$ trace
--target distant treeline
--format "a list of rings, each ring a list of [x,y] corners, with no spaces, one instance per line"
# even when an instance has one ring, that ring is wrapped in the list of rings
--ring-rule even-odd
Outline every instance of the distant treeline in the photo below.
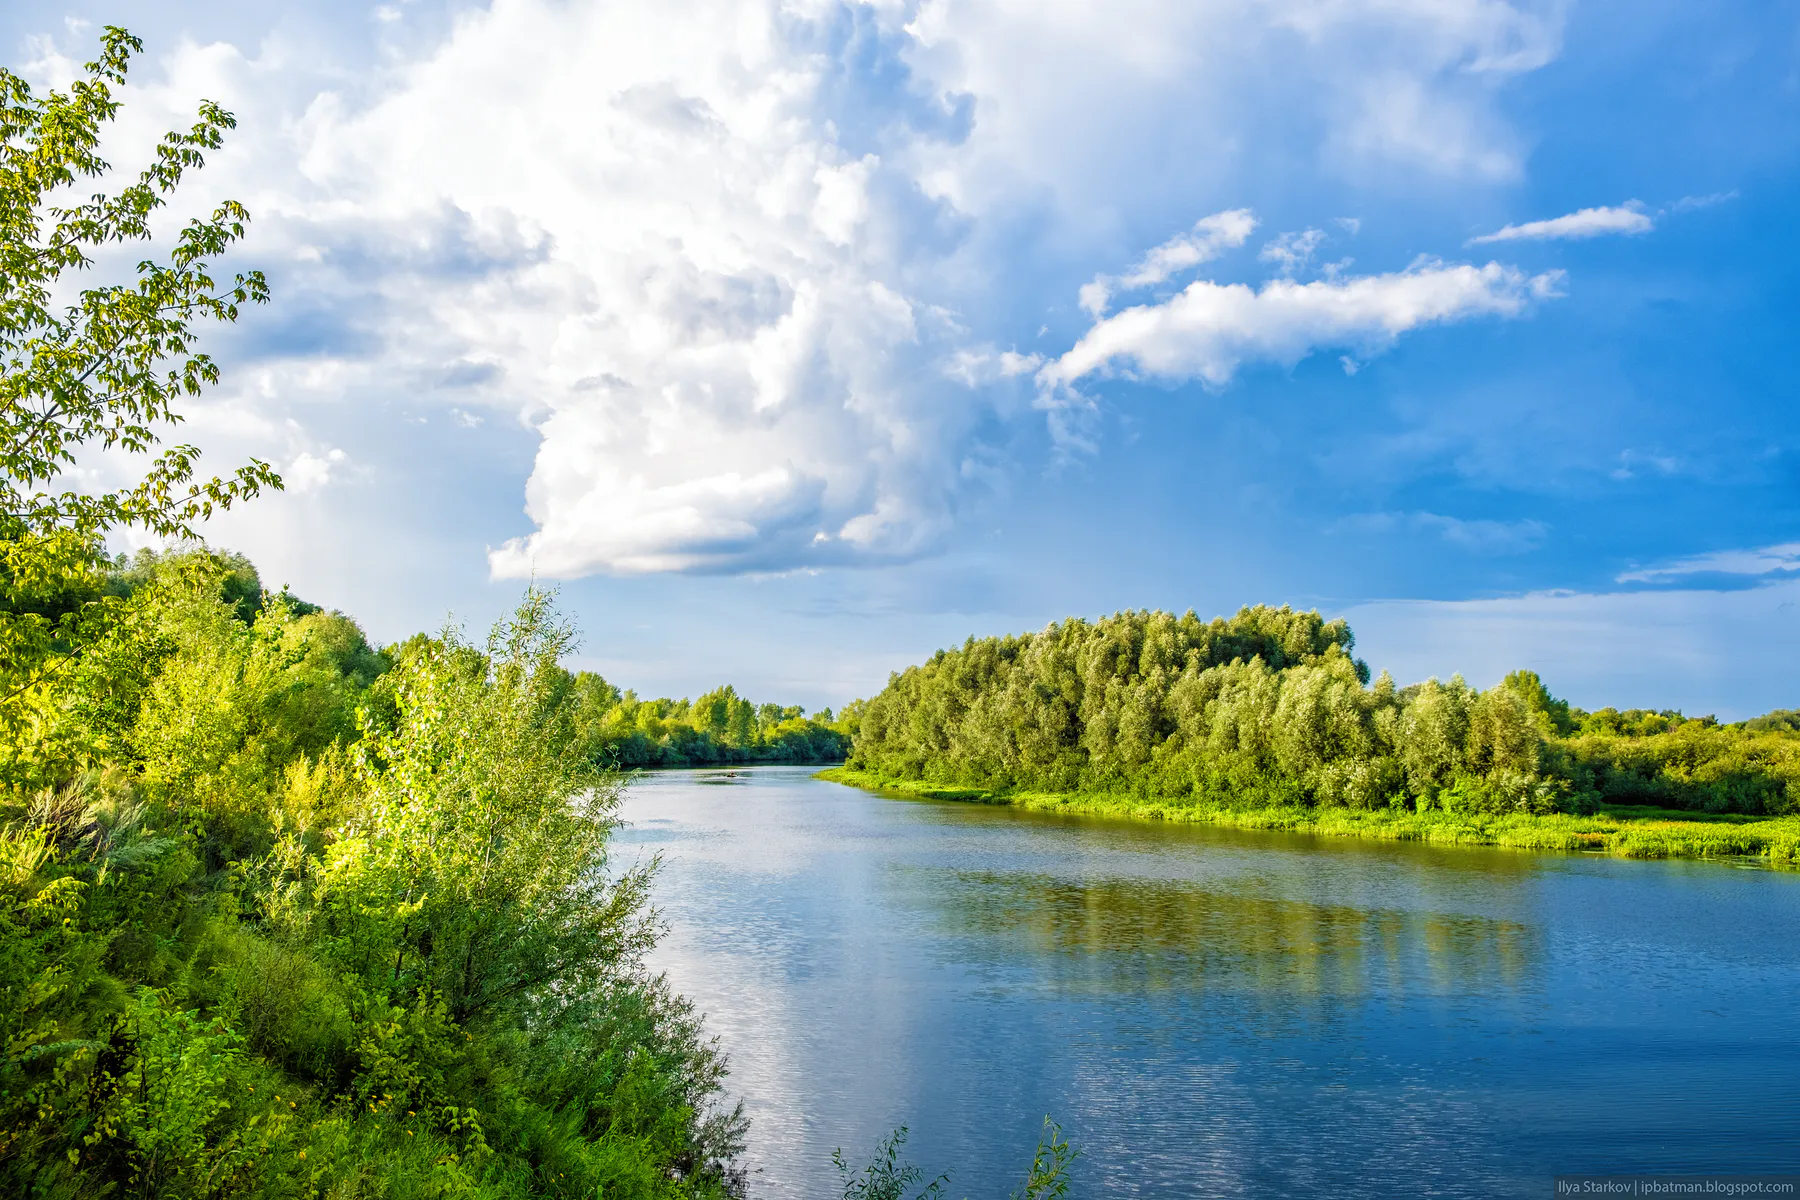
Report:
[[[1482,812],[1592,812],[1601,804],[1760,814],[1800,812],[1800,714],[1786,710],[1731,726],[1667,711],[1583,711],[1553,697],[1535,673],[1520,670],[1482,691],[1457,676],[1399,688],[1385,672],[1371,683],[1347,623],[1307,612],[1258,606],[1210,622],[1160,611],[1125,612],[1093,623],[1073,618],[1034,634],[971,640],[891,677],[886,689],[859,708],[849,766],[887,778],[1016,791],[1122,793],[1233,806],[1285,804]]]
[[[810,718],[803,707],[751,702],[727,684],[692,699],[640,699],[633,690],[622,691],[595,672],[563,672],[562,686],[569,693],[581,742],[595,766],[626,769],[757,763],[838,763],[849,754],[851,727],[839,721],[829,707]],[[220,596],[244,623],[254,623],[267,601],[279,600],[289,617],[307,622],[314,640],[332,642],[339,665],[366,687],[396,662],[437,644],[438,638],[424,633],[382,649],[372,648],[352,621],[292,595],[265,592],[257,568],[245,556],[224,551],[210,556],[221,576]],[[163,557],[148,550],[134,558],[118,557],[96,590],[115,597],[127,597],[156,578],[163,567]],[[91,597],[71,594],[62,601],[71,607]]]
[[[739,696],[729,684],[692,699],[640,700],[633,691],[620,692],[597,674],[582,672],[572,676],[584,733],[598,762],[626,768],[752,763],[838,763],[847,756],[851,738],[828,707],[810,719],[802,707],[754,703]]]

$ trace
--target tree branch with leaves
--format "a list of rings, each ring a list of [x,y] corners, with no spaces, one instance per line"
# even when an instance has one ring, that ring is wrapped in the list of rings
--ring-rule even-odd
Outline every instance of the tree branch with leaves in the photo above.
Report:
[[[195,478],[200,451],[188,443],[163,446],[166,433],[184,420],[174,405],[218,382],[219,367],[199,346],[198,328],[206,322],[234,323],[245,304],[267,302],[268,284],[257,270],[218,277],[213,264],[245,235],[249,214],[232,200],[181,227],[166,255],[139,260],[131,279],[93,284],[60,301],[110,244],[153,241],[152,219],[236,124],[232,115],[213,102],[202,103],[192,128],[168,133],[155,148],[153,161],[117,192],[63,204],[58,196],[113,171],[98,152],[102,134],[122,106],[114,94],[142,43],[122,29],[108,26],[99,57],[67,90],[36,94],[23,77],[0,67],[0,719],[17,722],[19,701],[76,654],[106,615],[107,604],[92,586],[109,532],[133,527],[167,539],[195,539],[199,522],[282,481],[270,465],[256,459],[224,476]],[[136,480],[109,491],[87,491],[67,479],[81,455],[113,450],[152,457]],[[85,590],[97,593],[71,605],[53,601]]]

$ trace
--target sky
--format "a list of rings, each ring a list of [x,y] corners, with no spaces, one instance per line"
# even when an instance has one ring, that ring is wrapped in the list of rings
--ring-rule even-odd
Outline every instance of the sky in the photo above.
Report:
[[[380,641],[455,621],[478,633],[535,581],[554,585],[583,634],[580,663],[643,695],[691,694],[725,681],[758,700],[838,706],[944,645],[1137,607],[1224,615],[1248,603],[1288,604],[1350,619],[1362,657],[1404,682],[1459,672],[1480,687],[1523,665],[1580,706],[1671,708],[1735,719],[1800,703],[1800,11],[1790,4],[1491,0],[872,0],[494,0],[493,4],[15,0],[0,11],[0,59],[38,88],[67,85],[113,23],[145,40],[105,153],[126,170],[208,98],[235,112],[239,128],[173,206],[171,223],[231,196],[254,215],[234,265],[266,271],[274,302],[206,335],[224,375],[182,429],[218,471],[257,455],[281,469],[288,488],[212,523],[209,541],[251,555],[269,584],[352,614]],[[126,466],[97,460],[82,469],[103,482]]]

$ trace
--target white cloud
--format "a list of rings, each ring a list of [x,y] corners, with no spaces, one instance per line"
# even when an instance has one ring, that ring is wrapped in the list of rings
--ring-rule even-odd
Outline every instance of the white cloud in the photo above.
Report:
[[[1753,577],[1800,571],[1800,541],[1769,546],[1757,549],[1719,551],[1683,559],[1661,566],[1628,571],[1617,576],[1617,582],[1655,583],[1672,581],[1701,574],[1722,574]]]
[[[1243,191],[1230,186],[1286,167],[1258,150],[1288,141],[1294,117],[1314,125],[1318,140],[1301,151],[1307,165],[1389,186],[1426,175],[1454,180],[1515,179],[1522,159],[1522,142],[1495,110],[1495,91],[1514,76],[1549,63],[1561,50],[1562,0],[1225,0],[1204,4],[1125,0],[1105,5],[1032,3],[1028,0],[924,0],[910,24],[909,65],[948,95],[971,97],[977,116],[967,140],[918,148],[926,187],[968,212],[987,213],[1024,193],[1045,200],[1070,220],[1094,222],[1131,207],[1120,195],[1120,180],[1145,198],[1167,202]]]
[[[333,480],[334,472],[348,461],[346,453],[340,448],[329,448],[321,452],[303,451],[294,457],[282,473],[284,483],[287,489],[303,494],[323,488]]]
[[[1338,154],[1349,174],[1352,165],[1388,162],[1417,163],[1445,177],[1510,183],[1522,177],[1521,152],[1503,129],[1495,128],[1482,110],[1439,104],[1439,94],[1427,79],[1404,75],[1364,79],[1349,103],[1357,116],[1338,133]]]
[[[1121,290],[1133,290],[1161,283],[1179,273],[1212,260],[1225,251],[1242,245],[1258,224],[1249,210],[1236,208],[1199,219],[1191,233],[1181,234],[1154,248],[1140,262],[1114,281]]]
[[[1038,354],[1021,354],[1015,351],[997,351],[990,346],[960,350],[953,354],[945,368],[946,375],[968,387],[975,388],[1033,373],[1044,363],[1044,357]]]
[[[1101,275],[1079,289],[1079,305],[1096,318],[1103,315],[1115,292],[1135,290],[1165,282],[1175,275],[1212,260],[1226,251],[1243,245],[1258,224],[1248,209],[1233,209],[1202,217],[1190,232],[1179,234],[1149,251],[1138,263],[1119,276]]]
[[[818,195],[813,207],[814,223],[830,242],[843,246],[851,245],[858,228],[869,216],[868,183],[873,170],[879,165],[879,157],[869,154],[856,161],[837,166],[822,166],[815,172],[814,181],[818,187]]]
[[[1710,207],[1737,199],[1740,193],[1736,188],[1727,191],[1701,195],[1684,196],[1668,205],[1666,211],[1674,213],[1683,213]]]
[[[405,65],[379,102],[360,109],[326,96],[312,106],[303,133],[306,180],[330,199],[306,211],[329,249],[353,237],[384,252],[411,245],[417,253],[378,277],[387,368],[424,372],[443,360],[480,364],[452,381],[523,406],[541,440],[526,499],[536,531],[492,550],[491,569],[501,576],[783,567],[799,562],[901,557],[929,546],[947,525],[956,462],[982,402],[920,383],[922,366],[956,351],[962,332],[903,278],[907,213],[883,198],[881,156],[852,152],[819,107],[830,67],[788,45],[792,17],[777,6],[704,5],[677,22],[653,2],[581,11],[529,0],[467,15],[432,57]]]
[[[1423,260],[1402,272],[1299,283],[1279,278],[1258,288],[1199,280],[1163,303],[1130,308],[1096,323],[1071,350],[1039,371],[1038,381],[1048,394],[1071,387],[1089,375],[1119,372],[1174,381],[1197,379],[1212,387],[1223,387],[1245,362],[1264,361],[1290,366],[1321,348],[1348,348],[1366,357],[1392,344],[1399,335],[1425,325],[1489,316],[1516,317],[1525,312],[1533,300],[1554,295],[1559,273],[1531,275],[1494,262],[1480,267]]]
[[[1622,206],[1586,208],[1560,217],[1514,225],[1510,224],[1495,232],[1469,239],[1470,245],[1520,240],[1577,240],[1616,234],[1633,235],[1647,233],[1654,227],[1652,220],[1637,202],[1633,201]]]
[[[1259,260],[1275,264],[1282,274],[1290,276],[1309,265],[1317,249],[1326,239],[1325,232],[1315,228],[1309,228],[1303,231],[1283,233],[1265,245],[1259,254]]]
[[[496,574],[782,569],[815,563],[888,561],[930,550],[952,523],[984,423],[1012,412],[1010,378],[1064,364],[991,347],[1016,337],[968,315],[997,309],[994,288],[1033,286],[1010,238],[1022,213],[1047,213],[1042,244],[1083,265],[1124,240],[1133,212],[1161,214],[1250,171],[1267,127],[1317,128],[1275,157],[1404,183],[1418,174],[1493,177],[1517,165],[1516,141],[1491,106],[1495,82],[1548,61],[1559,49],[1560,10],[1552,0],[1359,0],[1043,6],[1015,0],[907,5],[765,0],[630,1],[602,7],[513,0],[462,13],[442,39],[386,42],[380,69],[341,74],[274,34],[249,55],[233,46],[184,44],[135,77],[121,142],[185,121],[202,94],[238,112],[241,132],[207,170],[207,193],[240,196],[257,216],[249,252],[278,282],[277,331],[226,365],[233,401],[310,424],[331,406],[398,403],[463,424],[521,417],[539,440],[519,532],[490,555]],[[1208,218],[1083,292],[1097,317],[1117,290],[1156,287],[1248,240],[1254,220],[1233,209]],[[1298,345],[1263,325],[1225,354],[1282,358]],[[833,40],[854,24],[886,62],[869,72]],[[1352,321],[1330,336],[1357,350],[1393,335]],[[336,439],[313,433],[297,478],[334,479],[316,447]],[[1260,314],[1282,305],[1267,288],[1250,303]],[[255,451],[300,463],[287,443]],[[1300,83],[1271,88],[1271,63]],[[1384,98],[1396,88],[1414,98],[1402,112]],[[46,50],[42,74],[70,66]]]

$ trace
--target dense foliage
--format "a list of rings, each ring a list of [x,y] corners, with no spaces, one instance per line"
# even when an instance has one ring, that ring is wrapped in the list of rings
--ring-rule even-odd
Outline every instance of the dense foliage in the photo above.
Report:
[[[165,259],[142,258],[131,281],[80,287],[109,245],[149,241],[156,212],[235,124],[229,112],[204,103],[191,130],[166,134],[145,170],[117,193],[61,205],[53,199],[111,170],[95,149],[119,107],[110,87],[123,84],[137,40],[117,28],[106,29],[101,56],[69,90],[37,97],[22,78],[0,67],[0,702],[0,731],[13,732],[31,722],[33,686],[67,661],[67,650],[114,614],[108,603],[70,603],[68,598],[95,583],[101,541],[110,531],[131,525],[165,537],[193,537],[193,523],[280,483],[266,464],[253,460],[229,476],[196,481],[197,448],[178,443],[157,454],[134,481],[108,491],[68,483],[79,450],[146,455],[181,418],[173,404],[217,379],[217,366],[195,346],[197,321],[234,322],[242,305],[267,300],[266,283],[256,271],[216,283],[210,263],[244,235],[248,214],[232,201],[181,227]]]
[[[641,964],[650,940],[646,868],[618,869],[606,854],[620,778],[593,763],[572,676],[557,664],[571,636],[538,592],[480,648],[449,632],[387,656],[370,648],[352,621],[265,596],[248,623],[228,594],[234,563],[193,552],[142,563],[119,620],[59,675],[29,734],[10,745],[0,847],[0,1187],[6,1194],[191,1196],[716,1195],[731,1190],[742,1119],[717,1105],[722,1065],[684,1004]]]
[[[1638,710],[1585,713],[1553,697],[1534,673],[1520,670],[1486,691],[1470,687],[1459,677],[1398,688],[1385,673],[1371,684],[1347,624],[1304,612],[1258,606],[1212,622],[1163,612],[1126,612],[1092,623],[1072,618],[1035,634],[975,640],[900,673],[862,708],[849,766],[881,777],[1003,790],[1118,793],[1238,806],[1293,805],[1505,813],[1587,811],[1603,803],[1774,815],[1800,810],[1800,740],[1790,713],[1778,713],[1739,725]]]
[[[664,767],[754,763],[836,763],[847,757],[851,736],[828,708],[810,720],[801,706],[759,705],[739,696],[729,684],[692,699],[641,700],[630,690],[622,694],[599,675],[583,671],[574,677],[586,736],[597,760],[621,767]]]

